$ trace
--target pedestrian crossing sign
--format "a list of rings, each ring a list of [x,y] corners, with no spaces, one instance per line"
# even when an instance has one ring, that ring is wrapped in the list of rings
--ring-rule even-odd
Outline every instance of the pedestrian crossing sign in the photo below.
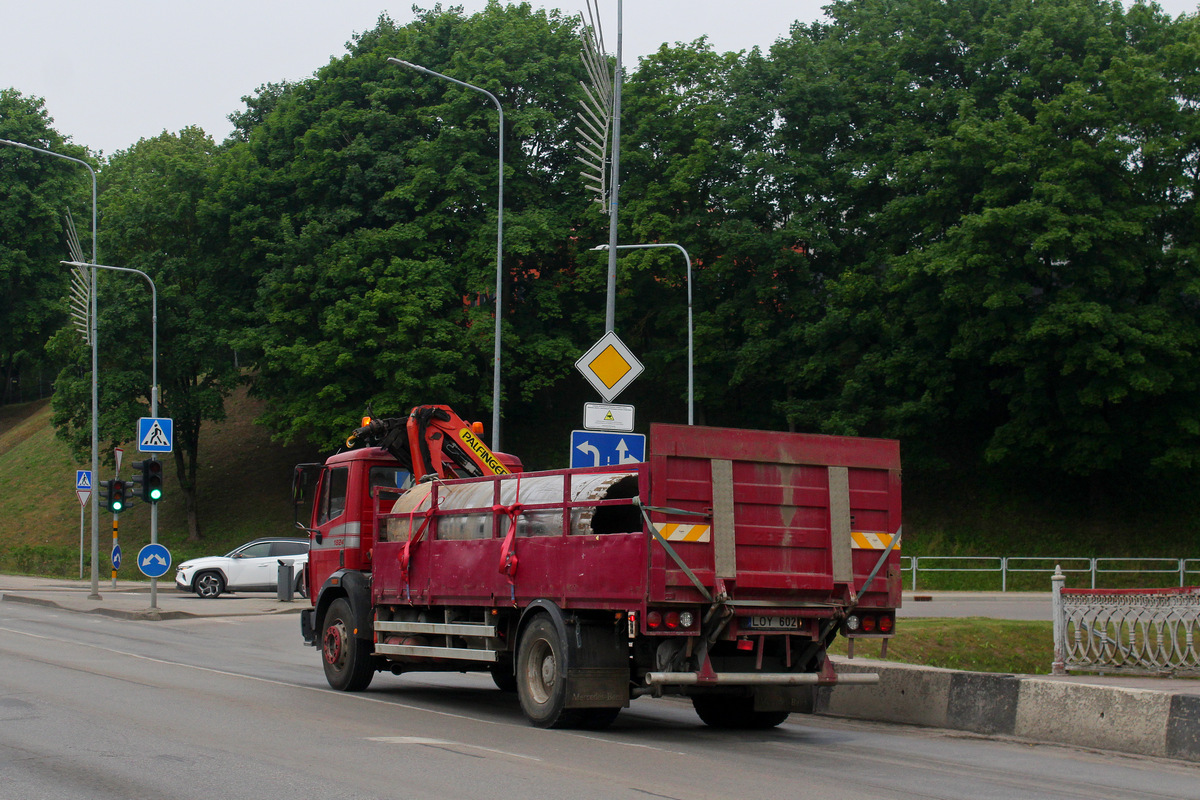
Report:
[[[138,451],[145,453],[168,453],[173,451],[173,420],[169,418],[140,418],[138,424]]]

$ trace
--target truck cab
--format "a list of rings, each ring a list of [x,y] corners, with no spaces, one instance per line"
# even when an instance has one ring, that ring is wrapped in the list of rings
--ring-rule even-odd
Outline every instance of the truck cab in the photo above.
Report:
[[[301,464],[296,467],[294,491],[298,525],[309,530],[311,544],[307,574],[309,597],[315,600],[331,576],[343,569],[370,573],[375,536],[376,511],[388,511],[401,491],[412,484],[411,472],[401,466],[389,452],[380,447],[367,447],[332,455],[324,464]]]

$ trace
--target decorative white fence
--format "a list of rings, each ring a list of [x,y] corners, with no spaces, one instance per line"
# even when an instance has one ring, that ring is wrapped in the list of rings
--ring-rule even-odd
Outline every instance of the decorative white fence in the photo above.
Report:
[[[1088,575],[1092,590],[1108,575],[1169,575],[1182,587],[1200,578],[1200,559],[1154,558],[1024,557],[920,556],[903,556],[901,562],[901,572],[908,580],[910,590],[917,591],[919,574],[940,573],[991,573],[999,575],[1002,591],[1007,591],[1010,577],[1025,573],[1040,573],[1050,577],[1057,569],[1066,574]]]
[[[1064,589],[1064,573],[1057,570],[1053,577],[1054,675],[1074,671],[1151,674],[1200,675],[1200,587],[1119,590]]]

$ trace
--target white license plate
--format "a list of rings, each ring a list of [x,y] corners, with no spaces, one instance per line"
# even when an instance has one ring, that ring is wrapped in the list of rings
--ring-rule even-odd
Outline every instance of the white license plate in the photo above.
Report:
[[[785,617],[769,615],[756,615],[745,618],[745,628],[755,630],[798,630],[799,626],[799,617]]]

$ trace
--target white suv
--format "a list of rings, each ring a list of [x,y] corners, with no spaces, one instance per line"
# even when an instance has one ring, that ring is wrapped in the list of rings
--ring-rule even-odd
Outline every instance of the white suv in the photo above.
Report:
[[[186,561],[178,565],[175,580],[177,588],[183,591],[194,591],[199,597],[214,598],[227,591],[277,591],[279,561],[287,560],[292,562],[295,584],[294,591],[304,596],[305,583],[303,573],[308,561],[309,540],[298,538],[274,537],[257,539],[242,545],[223,556],[203,557]]]

